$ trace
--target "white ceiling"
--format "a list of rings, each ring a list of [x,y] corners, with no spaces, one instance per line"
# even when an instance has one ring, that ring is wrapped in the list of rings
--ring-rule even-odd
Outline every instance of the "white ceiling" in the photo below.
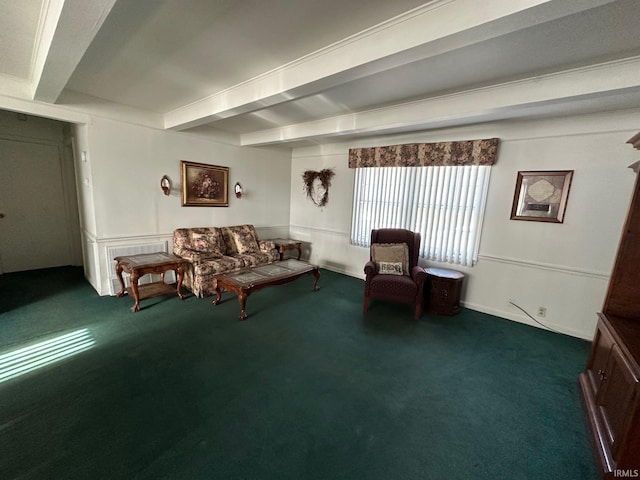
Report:
[[[640,107],[640,6],[636,0],[436,0],[425,3],[419,0],[93,0],[0,0],[0,94],[60,104],[81,94],[159,114],[166,128],[178,130],[221,131],[232,135],[242,145],[286,144],[293,146],[385,133],[428,129],[506,119],[517,119]]]

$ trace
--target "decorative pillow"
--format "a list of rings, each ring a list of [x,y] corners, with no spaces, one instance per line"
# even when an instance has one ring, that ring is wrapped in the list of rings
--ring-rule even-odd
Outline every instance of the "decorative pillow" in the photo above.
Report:
[[[258,253],[260,250],[259,245],[255,236],[252,231],[244,230],[240,230],[238,231],[233,231],[232,234],[239,254],[245,254]]]
[[[222,246],[223,244],[219,231],[215,230],[216,231],[204,233],[191,232],[191,250],[199,252],[214,253],[222,256],[223,252]]]
[[[399,275],[403,275],[403,266],[401,262],[378,262],[378,273],[383,274]]]
[[[380,262],[398,263],[398,262],[402,264],[402,275],[409,275],[408,258],[409,256],[408,251],[408,247],[406,243],[389,243],[383,244],[377,243],[379,244],[372,244],[371,248],[372,260],[376,265],[380,272]]]

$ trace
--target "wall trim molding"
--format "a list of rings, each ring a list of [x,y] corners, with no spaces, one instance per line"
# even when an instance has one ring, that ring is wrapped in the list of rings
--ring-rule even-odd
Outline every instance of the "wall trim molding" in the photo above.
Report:
[[[559,273],[594,278],[608,281],[611,274],[598,271],[583,269],[575,267],[527,260],[487,254],[478,254],[478,261],[488,261],[513,265],[522,267],[547,270]],[[290,224],[290,228],[317,233],[348,238],[350,233],[334,230]],[[351,274],[345,271],[340,273]]]
[[[166,233],[167,232],[162,232],[151,234],[140,234],[104,236],[99,237],[83,229],[83,234],[94,243],[101,244],[116,242],[126,242],[130,241],[141,242],[151,240],[163,239],[167,238],[171,240],[173,237],[173,231]],[[253,224],[257,232],[269,230],[288,230],[290,225],[259,226]],[[186,228],[193,228],[191,227],[183,227]]]
[[[514,265],[522,267],[541,269],[552,271],[565,274],[583,276],[605,280],[609,280],[610,274],[602,272],[577,268],[569,266],[546,263],[506,257],[496,255],[478,254],[478,261],[482,260]]]
[[[160,238],[168,237],[172,237],[174,233],[156,233],[158,234],[135,235],[109,236],[97,237],[93,237],[93,240],[98,244],[102,244],[116,242],[122,242],[133,241],[138,242],[152,240],[156,240]]]
[[[304,230],[312,232],[321,233],[337,236],[344,237],[349,237],[349,233],[341,231],[328,229],[324,228],[320,228],[304,226],[294,224],[290,224],[290,230],[295,229]]]

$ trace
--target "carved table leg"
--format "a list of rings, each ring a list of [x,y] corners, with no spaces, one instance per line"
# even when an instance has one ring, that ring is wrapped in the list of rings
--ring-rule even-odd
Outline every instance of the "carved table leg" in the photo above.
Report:
[[[318,282],[320,277],[320,273],[318,269],[314,269],[316,270],[313,270],[314,280],[313,291],[317,291],[321,288],[318,286]]]
[[[177,278],[177,293],[178,297],[182,300],[184,297],[181,292],[181,287],[183,280],[184,272],[184,268],[181,264],[175,271]]]
[[[119,262],[116,262],[116,264],[115,268],[118,279],[121,286],[121,290],[117,293],[117,297],[121,297],[127,294],[124,283],[122,275],[123,269]]]
[[[213,302],[214,305],[218,305],[221,301],[221,290],[219,285],[217,279],[213,279],[213,288],[215,292],[216,296],[216,297]]]
[[[240,304],[241,311],[239,316],[240,320],[244,320],[246,319],[248,315],[246,313],[246,303],[248,295],[245,291],[241,289],[238,293],[238,300]]]
[[[133,312],[137,312],[140,310],[139,303],[139,299],[138,280],[139,278],[137,272],[133,271],[130,276],[131,291],[132,291],[134,297],[135,303],[131,310]]]

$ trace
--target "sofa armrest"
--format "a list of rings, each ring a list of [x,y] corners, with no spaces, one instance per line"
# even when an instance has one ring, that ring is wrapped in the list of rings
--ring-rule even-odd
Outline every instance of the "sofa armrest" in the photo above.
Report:
[[[364,272],[367,277],[373,276],[377,273],[377,269],[375,264],[373,261],[369,261],[365,264],[364,268]]]
[[[276,249],[275,243],[273,241],[265,240],[260,240],[259,243],[259,247],[260,251],[264,253],[268,253]]]
[[[415,284],[422,285],[426,281],[427,277],[426,269],[420,266],[416,266],[412,268],[411,275],[412,279],[417,283]]]
[[[186,248],[180,248],[175,250],[174,249],[174,254],[194,264],[198,264],[208,260],[221,257],[221,255],[217,253],[213,252],[202,252],[193,250]]]

